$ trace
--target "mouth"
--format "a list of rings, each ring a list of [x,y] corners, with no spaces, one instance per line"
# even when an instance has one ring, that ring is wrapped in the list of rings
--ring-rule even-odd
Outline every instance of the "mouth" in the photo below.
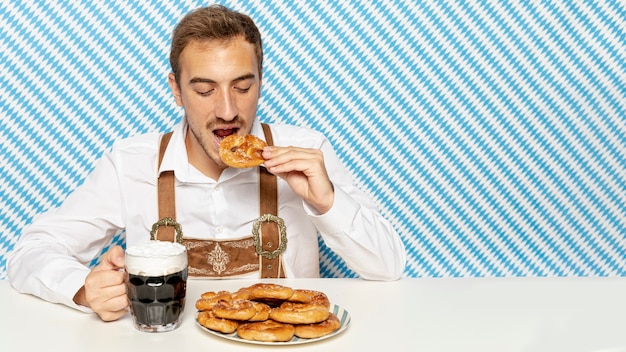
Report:
[[[239,128],[227,128],[223,129],[219,129],[213,130],[213,133],[218,144],[219,145],[225,137],[230,136],[228,135],[236,134],[239,130]]]

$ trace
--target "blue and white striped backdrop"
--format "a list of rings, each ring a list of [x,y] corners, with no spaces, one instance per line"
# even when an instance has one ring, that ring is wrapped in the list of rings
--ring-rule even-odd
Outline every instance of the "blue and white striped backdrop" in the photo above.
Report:
[[[295,1],[271,2],[258,0],[224,3],[253,16],[262,31],[266,48],[266,62],[260,116],[264,121],[306,125],[327,134],[359,184],[371,195],[402,236],[410,256],[404,276],[626,276],[626,4],[619,1],[457,1]],[[167,131],[182,115],[172,100],[166,81],[170,32],[181,16],[204,1],[3,1],[0,5],[0,207],[0,279],[5,277],[6,254],[11,251],[23,228],[38,213],[59,205],[92,169],[95,161],[119,138],[152,130]],[[322,272],[327,277],[355,275],[324,246],[322,253]]]

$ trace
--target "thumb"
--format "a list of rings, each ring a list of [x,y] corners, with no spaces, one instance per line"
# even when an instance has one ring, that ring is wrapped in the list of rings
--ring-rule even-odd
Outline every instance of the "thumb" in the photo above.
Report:
[[[119,246],[113,246],[102,256],[99,265],[93,270],[116,270],[124,268],[125,259],[124,258],[124,250]]]

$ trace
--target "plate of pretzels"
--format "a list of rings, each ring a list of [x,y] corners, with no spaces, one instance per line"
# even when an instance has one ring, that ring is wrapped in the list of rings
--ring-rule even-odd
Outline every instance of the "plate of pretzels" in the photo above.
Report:
[[[232,292],[228,291],[204,292],[196,302],[196,322],[199,327],[216,336],[236,341],[257,344],[300,344],[322,340],[339,334],[349,326],[351,318],[346,310],[330,302],[326,294],[320,291],[293,288],[277,284],[265,283],[258,283]]]

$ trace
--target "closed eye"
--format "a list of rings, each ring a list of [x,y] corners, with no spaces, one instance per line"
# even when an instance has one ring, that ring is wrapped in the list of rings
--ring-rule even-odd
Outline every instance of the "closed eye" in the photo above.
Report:
[[[234,89],[238,92],[243,93],[247,93],[251,88],[251,86],[249,86],[244,88],[240,87],[234,87]]]

